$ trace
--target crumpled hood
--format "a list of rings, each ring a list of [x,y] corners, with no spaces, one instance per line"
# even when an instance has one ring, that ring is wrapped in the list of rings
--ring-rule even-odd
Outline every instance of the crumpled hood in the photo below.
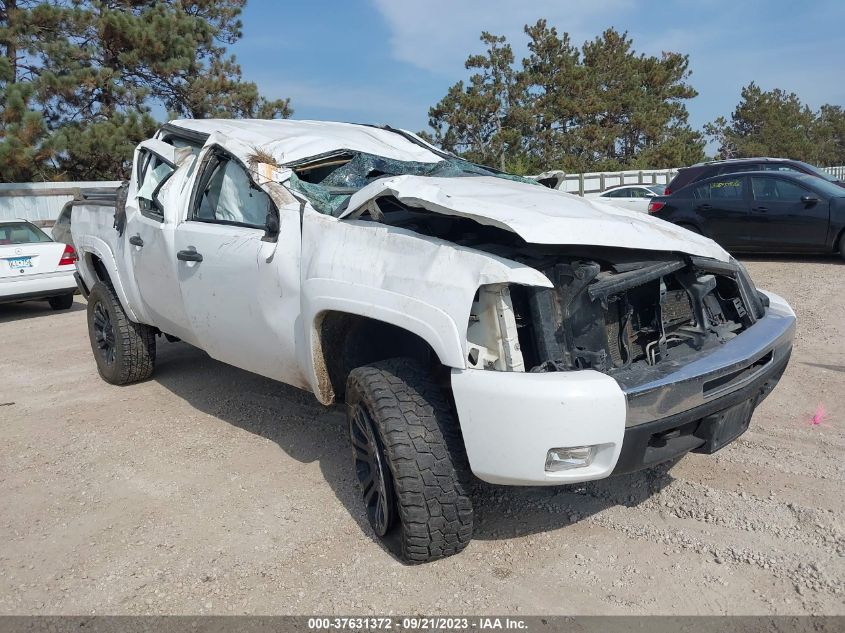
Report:
[[[514,232],[529,243],[587,245],[679,252],[726,261],[731,257],[727,252],[711,240],[649,215],[625,210],[545,187],[494,177],[481,176],[440,178],[403,175],[379,179],[353,194],[340,218],[352,214],[374,199],[391,195],[406,204],[443,214],[470,218],[481,224],[494,226]]]

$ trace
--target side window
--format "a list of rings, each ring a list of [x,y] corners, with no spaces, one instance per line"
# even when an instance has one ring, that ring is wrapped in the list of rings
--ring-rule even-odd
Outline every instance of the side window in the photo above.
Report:
[[[240,224],[263,229],[266,225],[267,214],[272,208],[272,202],[267,194],[253,184],[246,170],[235,161],[220,157],[210,162],[201,184],[201,189],[195,203],[194,218],[205,221]]]
[[[698,200],[706,200],[710,199],[710,183],[696,187],[693,191],[692,198]]]
[[[640,198],[651,197],[655,194],[645,189],[641,188],[629,189],[632,198]]]
[[[775,200],[789,202],[799,202],[802,196],[806,195],[808,191],[802,187],[789,181],[776,178],[765,178],[757,177],[752,179],[752,189],[755,200]]]
[[[759,164],[751,163],[742,163],[738,164],[722,166],[719,170],[718,174],[720,175],[725,174],[760,170],[763,166]]]
[[[607,193],[606,197],[615,198],[625,198],[629,197],[629,189],[616,189]]]
[[[155,154],[146,150],[142,150],[139,155],[138,168],[138,190],[137,197],[140,211],[157,216],[163,216],[163,211],[153,203],[155,195],[162,184],[174,172],[174,167]]]
[[[712,200],[737,200],[743,198],[743,178],[729,178],[721,178],[710,182],[705,185],[709,190],[709,198]]]
[[[769,163],[762,166],[762,169],[768,171],[777,171],[797,173],[804,173],[788,165],[780,164],[773,164]]]

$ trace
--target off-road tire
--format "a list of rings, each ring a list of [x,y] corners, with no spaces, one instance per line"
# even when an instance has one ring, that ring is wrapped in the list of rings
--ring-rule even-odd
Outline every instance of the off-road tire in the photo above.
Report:
[[[472,481],[460,430],[446,395],[429,377],[421,364],[407,358],[396,358],[357,368],[350,373],[346,387],[347,417],[353,434],[353,419],[359,406],[367,413],[374,426],[378,447],[389,469],[387,487],[394,496],[391,523],[382,538],[385,545],[407,563],[423,563],[460,553],[472,538],[473,512],[470,490]],[[358,459],[353,441],[353,457]]]
[[[127,316],[113,288],[104,282],[97,282],[91,290],[88,300],[87,314],[89,337],[93,353],[100,376],[107,382],[117,385],[123,385],[144,380],[150,377],[154,370],[156,354],[155,334],[153,328],[146,325],[133,322]],[[107,319],[113,331],[110,350],[113,354],[103,350],[103,328],[97,325],[103,323],[103,318]]]
[[[74,300],[74,294],[67,294],[48,298],[48,303],[53,310],[64,310],[69,309],[72,307]]]

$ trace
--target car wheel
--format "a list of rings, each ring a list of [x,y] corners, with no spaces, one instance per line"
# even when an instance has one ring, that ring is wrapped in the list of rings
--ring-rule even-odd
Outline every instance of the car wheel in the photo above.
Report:
[[[458,425],[443,391],[429,377],[421,365],[409,359],[393,359],[354,369],[349,376],[346,388],[347,412],[355,469],[369,522],[379,539],[406,563],[423,563],[458,553],[464,549],[472,537],[473,511],[470,493],[471,477]]]
[[[844,260],[845,258],[845,232],[843,232],[843,233],[840,237],[838,245],[838,250],[840,255]]]
[[[48,300],[50,307],[54,310],[64,310],[69,309],[72,307],[74,300],[74,294],[68,294],[54,297],[50,297]]]
[[[104,282],[97,282],[91,290],[88,300],[87,314],[90,343],[100,376],[111,384],[122,385],[147,379],[153,374],[156,354],[155,334],[153,328],[131,321],[126,315],[112,287]]]

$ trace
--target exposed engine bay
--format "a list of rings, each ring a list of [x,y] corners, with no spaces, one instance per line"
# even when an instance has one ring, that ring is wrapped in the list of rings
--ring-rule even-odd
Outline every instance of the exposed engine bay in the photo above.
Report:
[[[411,208],[390,197],[379,198],[377,212],[362,217],[481,250],[525,264],[545,273],[555,288],[540,288],[512,285],[497,299],[480,290],[475,299],[469,325],[469,339],[481,341],[477,348],[470,347],[468,362],[474,367],[539,372],[592,369],[637,382],[704,350],[726,343],[763,316],[763,301],[739,264],[682,254],[616,248],[528,244],[513,233],[464,218],[446,216]],[[473,335],[484,314],[496,315],[503,341],[484,341],[483,335]],[[515,324],[517,340],[506,341],[509,319]],[[500,352],[488,357],[483,351],[498,345]]]

